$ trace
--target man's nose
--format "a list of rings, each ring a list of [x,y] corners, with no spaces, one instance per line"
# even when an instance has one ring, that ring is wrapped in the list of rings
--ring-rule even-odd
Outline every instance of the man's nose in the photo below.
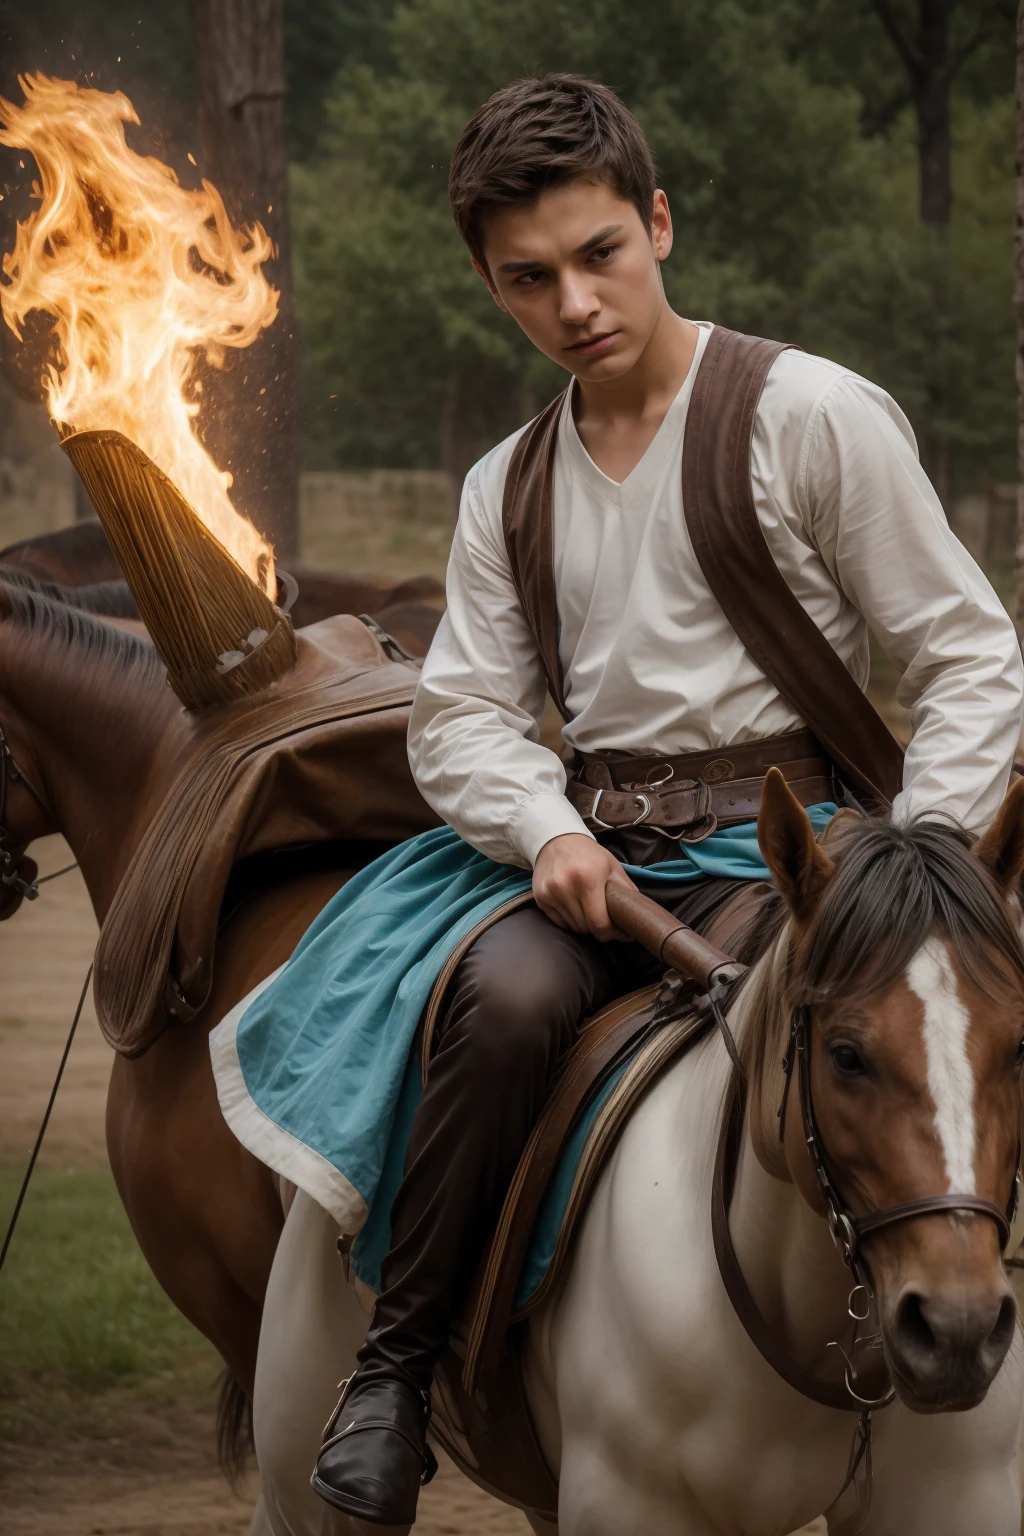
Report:
[[[566,325],[583,326],[600,310],[600,304],[591,284],[582,275],[574,273],[563,277],[560,286],[560,318]]]

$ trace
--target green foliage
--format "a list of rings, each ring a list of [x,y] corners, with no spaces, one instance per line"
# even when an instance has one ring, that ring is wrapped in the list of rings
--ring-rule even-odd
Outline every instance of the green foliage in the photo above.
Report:
[[[1016,407],[1014,380],[1015,350],[1012,311],[1013,150],[1014,108],[1013,97],[998,97],[985,107],[960,99],[954,114],[954,217],[947,233],[923,227],[916,215],[916,166],[911,123],[904,113],[893,136],[871,146],[875,193],[868,214],[816,240],[815,259],[805,293],[804,334],[817,349],[877,379],[896,397],[917,428],[926,461],[934,461],[937,443],[947,442],[960,486],[1014,478]]]
[[[535,360],[509,318],[499,314],[471,269],[448,215],[445,188],[450,150],[471,112],[495,87],[528,70],[567,69],[592,74],[614,85],[638,112],[648,133],[676,214],[678,241],[670,275],[673,297],[690,311],[710,312],[729,323],[784,327],[816,227],[840,216],[856,196],[857,102],[851,93],[814,87],[778,48],[772,19],[731,0],[638,0],[625,33],[619,6],[598,0],[584,11],[572,0],[415,0],[395,14],[391,37],[394,66],[386,75],[365,68],[344,71],[328,104],[328,125],[316,162],[297,173],[294,198],[300,303],[307,349],[307,407],[318,463],[437,464],[447,426],[451,438],[466,439],[466,412],[490,401],[479,423],[479,441],[447,443],[446,462],[483,449],[556,387],[555,370]]]
[[[905,67],[889,38],[871,0],[765,0],[765,5],[776,15],[787,53],[822,84],[854,88],[861,103],[861,126],[867,136],[888,132],[912,99]],[[981,106],[1014,90],[1015,56],[1015,0],[950,0],[948,13],[950,55],[959,62],[956,83],[963,96]],[[907,33],[920,25],[917,0],[896,0],[892,8]]]
[[[174,1372],[183,1360],[207,1350],[205,1343],[158,1287],[137,1245],[108,1170],[56,1171],[43,1169],[36,1172],[0,1282],[0,1436],[17,1420],[13,1408],[21,1393],[42,1379],[56,1386],[92,1390]],[[13,1172],[0,1172],[0,1208],[5,1226],[20,1180]]]
[[[340,67],[363,63],[382,71],[391,63],[389,28],[396,0],[285,0],[284,8],[289,130],[292,153],[301,162],[312,152],[322,127],[323,101]]]
[[[901,105],[902,69],[867,0],[852,7],[835,0],[635,0],[627,17],[608,0],[410,0],[393,15],[389,63],[343,69],[326,103],[326,127],[313,157],[295,175],[297,279],[306,350],[305,409],[313,465],[437,465],[458,472],[553,393],[560,375],[536,356],[478,282],[449,218],[445,188],[449,154],[465,121],[492,90],[523,73],[557,69],[583,72],[613,85],[636,112],[647,132],[675,217],[676,245],[664,272],[670,300],[682,313],[789,339],[853,365],[894,392],[928,445],[948,441],[961,482],[1008,474],[1013,434],[1011,274],[1012,100],[1005,88],[1013,32],[1002,38],[993,9],[988,93],[976,79],[955,101],[955,219],[946,241],[920,229],[916,212],[916,150],[910,113]]]

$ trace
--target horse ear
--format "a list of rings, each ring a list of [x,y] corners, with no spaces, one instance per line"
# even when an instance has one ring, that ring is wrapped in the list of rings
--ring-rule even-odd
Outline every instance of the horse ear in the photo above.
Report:
[[[764,860],[793,915],[800,921],[808,920],[818,899],[834,873],[834,865],[830,857],[817,842],[808,816],[791,791],[782,773],[775,767],[769,769],[765,778],[758,821],[758,841]]]
[[[1008,892],[1016,888],[1024,871],[1024,778],[1018,778],[1010,787],[992,825],[974,844],[972,853],[991,873],[1002,890]]]

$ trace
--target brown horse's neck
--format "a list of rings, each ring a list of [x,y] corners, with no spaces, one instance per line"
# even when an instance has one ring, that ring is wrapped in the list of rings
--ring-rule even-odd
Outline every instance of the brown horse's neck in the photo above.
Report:
[[[81,614],[66,617],[40,605],[33,617],[8,607],[0,590],[0,719],[18,762],[34,780],[80,865],[98,920],[102,920],[148,821],[148,805],[158,781],[165,777],[170,763],[185,751],[191,734],[189,723],[146,645]],[[17,842],[18,826],[12,821],[9,830]]]

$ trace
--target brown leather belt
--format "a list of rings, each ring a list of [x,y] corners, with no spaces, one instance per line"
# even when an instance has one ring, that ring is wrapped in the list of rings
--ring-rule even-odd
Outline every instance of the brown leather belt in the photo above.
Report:
[[[567,784],[566,795],[591,831],[604,831],[646,826],[677,842],[697,843],[709,836],[717,828],[757,819],[764,777],[769,767],[779,767],[800,804],[807,806],[836,798],[835,768],[812,733],[803,731],[717,750],[668,756],[577,753],[575,774]]]

